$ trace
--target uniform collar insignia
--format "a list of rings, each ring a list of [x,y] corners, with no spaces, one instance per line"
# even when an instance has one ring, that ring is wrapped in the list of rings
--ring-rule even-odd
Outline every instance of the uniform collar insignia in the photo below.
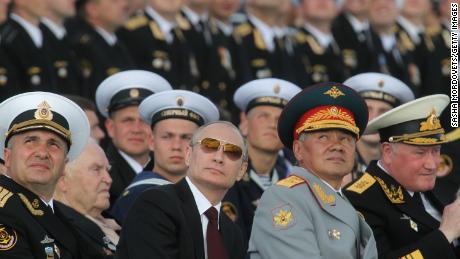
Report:
[[[33,204],[32,204],[24,194],[20,193],[18,193],[18,195],[28,210],[29,210],[32,215],[37,216],[42,216],[44,215],[44,211],[39,209],[34,208]]]
[[[400,186],[395,187],[394,185],[390,185],[390,187],[388,187],[384,181],[379,177],[378,176],[374,176],[374,177],[380,185],[382,189],[388,198],[392,203],[399,204],[405,203],[404,199],[404,195],[402,189],[402,187]]]
[[[322,202],[327,204],[331,206],[334,206],[335,204],[335,197],[333,194],[329,194],[329,195],[323,190],[319,184],[315,183],[313,185],[313,189],[315,192],[317,196]]]

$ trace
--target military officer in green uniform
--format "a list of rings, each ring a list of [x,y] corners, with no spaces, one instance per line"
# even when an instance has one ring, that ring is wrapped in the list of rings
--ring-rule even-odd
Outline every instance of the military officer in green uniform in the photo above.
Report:
[[[458,245],[457,239],[460,235],[460,199],[447,206],[440,201],[432,191],[436,180],[436,174],[440,160],[441,145],[447,141],[443,128],[438,117],[450,101],[448,96],[439,94],[423,97],[399,106],[381,115],[370,122],[365,132],[370,134],[378,132],[380,136],[382,156],[378,161],[372,161],[363,176],[346,188],[345,193],[357,210],[362,213],[366,221],[371,227],[376,239],[379,258],[458,258],[459,254],[454,246]]]
[[[83,149],[89,137],[89,124],[85,114],[77,105],[66,98],[58,95],[44,92],[29,92],[9,98],[0,105],[0,123],[6,127],[1,134],[0,143],[2,147],[0,155],[5,162],[7,170],[6,175],[0,176],[0,258],[80,258],[77,246],[77,239],[62,216],[62,211],[54,205],[53,195],[58,179],[62,174],[66,162],[75,159]]]
[[[353,169],[356,142],[363,132],[367,123],[368,113],[364,100],[353,90],[339,83],[326,83],[308,87],[291,99],[281,114],[278,125],[278,135],[285,146],[291,148],[299,165],[292,168],[291,175],[266,190],[262,196],[255,214],[248,252],[252,258],[377,258],[376,244],[371,229],[343,195],[340,188],[343,177]]]

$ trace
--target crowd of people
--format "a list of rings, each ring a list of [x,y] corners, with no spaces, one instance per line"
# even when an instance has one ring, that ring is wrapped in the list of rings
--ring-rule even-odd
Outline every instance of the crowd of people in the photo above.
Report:
[[[456,198],[460,184],[460,129],[450,128],[451,18],[451,0],[245,0],[0,0],[0,145],[0,258],[180,258],[189,259],[310,258],[460,258],[460,201]]]

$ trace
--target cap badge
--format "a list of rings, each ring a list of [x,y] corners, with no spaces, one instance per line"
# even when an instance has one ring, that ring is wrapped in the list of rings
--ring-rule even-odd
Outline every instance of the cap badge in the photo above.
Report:
[[[385,82],[383,79],[378,82],[378,87],[383,88],[385,83]]]
[[[279,94],[281,89],[280,85],[276,84],[275,86],[274,84],[273,90],[275,94]]]
[[[139,90],[135,88],[133,89],[131,89],[129,93],[130,97],[135,98],[139,97]]]
[[[426,121],[420,123],[420,131],[434,130],[437,129],[441,128],[441,125],[439,119],[436,117],[435,110],[433,109],[430,114],[426,120]]]
[[[339,97],[340,96],[344,96],[346,95],[335,86],[334,86],[327,91],[323,93],[327,95],[328,95],[335,99]]]
[[[176,99],[176,104],[179,106],[183,106],[184,102],[184,98],[182,96],[178,96]]]
[[[37,109],[34,114],[34,118],[38,120],[52,120],[53,116],[53,113],[51,112],[49,104],[45,101],[44,101],[39,104]]]

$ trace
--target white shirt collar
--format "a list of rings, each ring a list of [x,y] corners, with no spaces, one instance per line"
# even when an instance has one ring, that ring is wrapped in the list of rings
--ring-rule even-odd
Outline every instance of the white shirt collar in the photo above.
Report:
[[[203,215],[212,205],[211,203],[201,192],[193,183],[188,176],[186,176],[186,180],[190,188],[192,193],[200,215]],[[216,206],[214,206],[217,210],[218,211],[218,215],[220,215],[220,211],[221,203],[220,201]]]
[[[345,16],[350,23],[354,31],[358,33],[359,32],[366,30],[369,28],[369,24],[368,20],[362,21],[358,20],[355,16],[349,13],[346,13]]]
[[[114,33],[110,33],[103,29],[99,27],[95,27],[95,29],[110,46],[114,46],[116,44],[117,40],[117,38],[115,34]]]
[[[392,51],[393,47],[396,43],[396,38],[394,33],[390,33],[388,34],[381,34],[379,35],[383,48],[386,52],[388,52]]]
[[[41,48],[43,44],[43,36],[41,31],[38,26],[35,25],[27,21],[21,17],[13,13],[11,13],[10,17],[21,25],[26,31],[34,43],[37,48]]]
[[[130,166],[135,172],[137,174],[141,173],[143,171],[144,167],[145,166],[143,166],[131,157],[122,151],[118,149],[117,149],[120,154]]]
[[[231,23],[227,24],[221,21],[216,19],[216,23],[218,27],[223,33],[226,36],[231,36],[233,32],[233,25]]]
[[[49,19],[45,17],[42,17],[41,20],[42,23],[54,34],[57,39],[62,40],[66,34],[66,30],[64,26],[61,26]]]
[[[185,5],[182,9],[184,13],[193,25],[197,25],[200,21],[206,21],[208,18],[208,14],[206,14],[200,15],[188,7],[186,6]]]
[[[325,33],[319,30],[315,27],[310,24],[306,23],[305,24],[304,26],[306,30],[307,30],[312,34],[322,47],[325,48],[329,47],[329,46],[333,40],[333,38],[332,33]]]
[[[49,206],[53,212],[54,214],[54,199],[52,199],[48,202],[47,202],[41,198],[40,198],[45,205]]]
[[[150,6],[147,6],[145,9],[146,13],[153,19],[157,22],[158,26],[165,36],[166,42],[171,43],[173,39],[172,30],[175,26],[175,23],[173,23],[167,20],[163,17]]]
[[[275,33],[274,28],[271,27],[266,24],[254,16],[249,14],[248,15],[249,19],[260,32],[264,41],[265,44],[268,51],[274,51],[275,47],[274,41]]]
[[[419,33],[420,33],[424,32],[424,28],[422,26],[418,26],[411,22],[405,18],[401,16],[400,15],[397,19],[397,20],[399,23],[409,35],[411,37],[412,41],[416,43],[416,44],[420,43],[421,38],[420,40]]]

